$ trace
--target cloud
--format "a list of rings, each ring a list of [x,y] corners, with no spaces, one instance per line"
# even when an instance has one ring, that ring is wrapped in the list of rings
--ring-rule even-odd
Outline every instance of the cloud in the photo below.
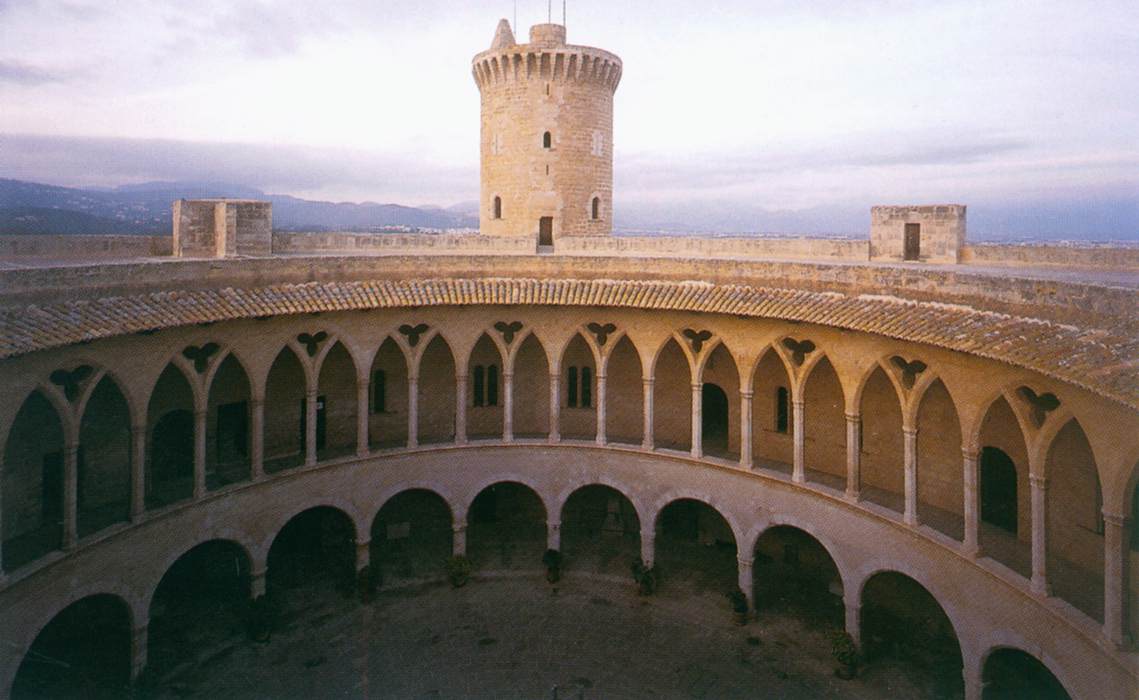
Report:
[[[66,73],[56,72],[44,68],[17,62],[0,60],[0,83],[7,83],[28,86],[33,86],[64,81],[70,76]]]

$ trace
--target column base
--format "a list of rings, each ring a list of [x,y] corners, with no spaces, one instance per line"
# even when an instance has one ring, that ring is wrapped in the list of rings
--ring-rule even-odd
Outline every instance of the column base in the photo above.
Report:
[[[844,494],[844,498],[849,501],[854,503],[858,503],[861,499],[860,491],[854,490],[847,490]]]

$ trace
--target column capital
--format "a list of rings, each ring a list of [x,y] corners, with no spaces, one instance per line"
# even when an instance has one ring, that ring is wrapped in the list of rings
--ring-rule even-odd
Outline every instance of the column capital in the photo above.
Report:
[[[254,397],[251,396],[249,400],[251,407],[263,407],[265,403],[264,396],[260,396]]]
[[[911,437],[915,437],[918,435],[919,431],[917,427],[909,426],[903,426],[903,432],[905,436]]]
[[[792,403],[794,406],[801,407],[805,405],[805,399],[801,396],[792,396]]]
[[[845,418],[848,423],[857,423],[861,421],[861,417],[860,413],[845,413]]]
[[[739,393],[742,399],[749,400],[754,397],[754,391],[741,389]]]
[[[319,386],[312,386],[310,387],[306,387],[306,395],[314,398],[318,395],[319,391]]]
[[[692,382],[691,387],[694,392],[702,391],[703,386],[703,382]]]
[[[737,558],[738,565],[745,568],[752,568],[754,564],[754,559],[750,558]]]
[[[452,531],[457,534],[463,533],[467,530],[467,526],[464,522],[464,524],[454,524],[452,527]]]
[[[1030,474],[1029,477],[1030,484],[1033,488],[1037,488],[1043,490],[1047,490],[1049,481],[1047,477],[1039,475]]]
[[[1110,525],[1121,528],[1131,525],[1129,516],[1108,511],[1106,508],[1101,510],[1105,525]]]
[[[651,386],[654,384],[655,380],[654,378],[647,378],[643,377],[642,380],[642,384],[647,386]]]
[[[966,446],[962,445],[961,451],[963,459],[977,461],[980,456],[980,448],[973,446]]]
[[[202,419],[206,417],[208,413],[208,409],[204,407],[200,408],[195,408],[194,413],[195,419]]]

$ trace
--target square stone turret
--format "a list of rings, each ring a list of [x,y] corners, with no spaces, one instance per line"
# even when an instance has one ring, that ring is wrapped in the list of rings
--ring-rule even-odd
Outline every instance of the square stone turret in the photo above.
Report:
[[[181,257],[269,256],[272,252],[272,202],[253,200],[220,199],[182,200],[173,203],[173,255]]]
[[[871,208],[870,260],[942,263],[957,263],[966,238],[966,206],[954,205],[900,206],[875,206]]]

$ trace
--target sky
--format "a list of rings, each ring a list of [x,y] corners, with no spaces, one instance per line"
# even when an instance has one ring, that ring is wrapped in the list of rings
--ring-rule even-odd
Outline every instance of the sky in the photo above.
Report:
[[[568,0],[569,43],[599,46],[621,55],[625,72],[615,100],[615,214],[647,225],[685,219],[691,227],[759,229],[764,223],[815,229],[865,228],[871,204],[965,202],[973,224],[1139,239],[1139,4],[1133,0],[941,0],[935,3],[897,0]],[[444,2],[433,0],[194,0],[0,0],[0,176],[71,186],[108,186],[157,180],[230,182],[315,199],[448,205],[478,198],[479,94],[469,71],[472,55],[489,47],[499,17],[514,18],[514,1]],[[546,1],[517,0],[518,35],[547,17]]]

